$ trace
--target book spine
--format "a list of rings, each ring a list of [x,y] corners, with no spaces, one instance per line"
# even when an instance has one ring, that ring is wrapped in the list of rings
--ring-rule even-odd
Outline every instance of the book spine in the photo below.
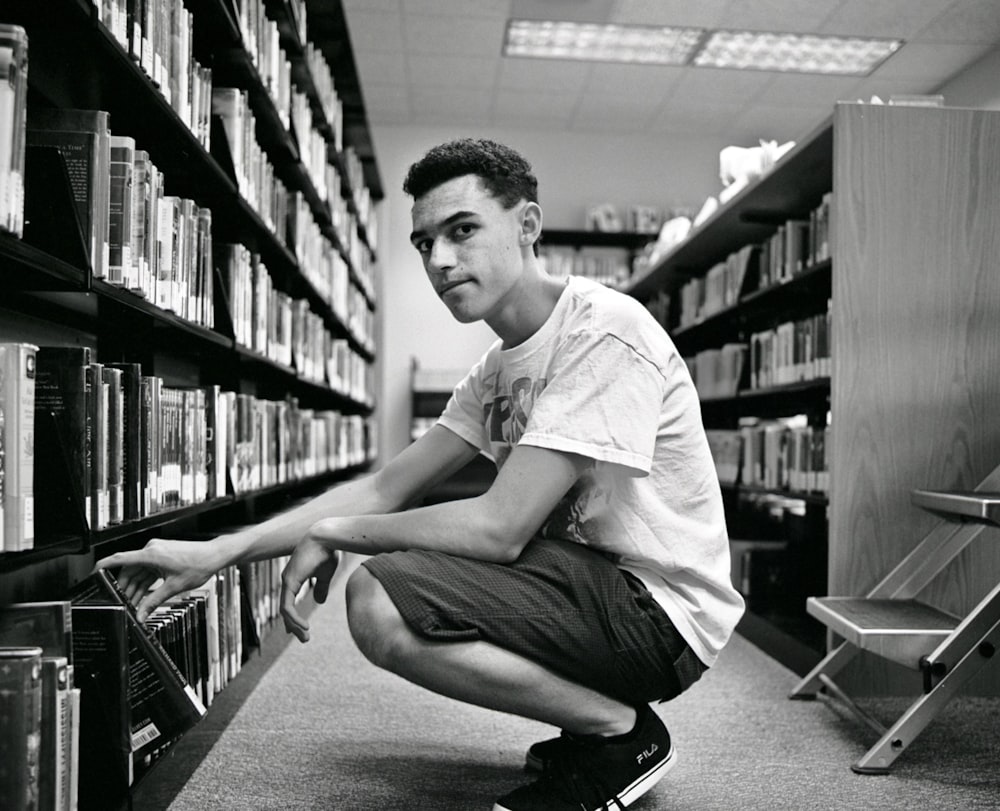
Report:
[[[5,232],[21,237],[23,232],[26,110],[28,55],[28,36],[21,26],[0,24],[0,73],[5,79],[0,85],[0,232]]]
[[[3,413],[4,483],[3,489],[4,551],[24,551],[34,548],[34,447],[35,417],[34,412],[37,346],[24,343],[0,344],[0,395]]]
[[[38,803],[42,712],[41,649],[36,647],[22,648],[0,648],[0,720],[0,765],[0,797],[13,808],[37,811]]]

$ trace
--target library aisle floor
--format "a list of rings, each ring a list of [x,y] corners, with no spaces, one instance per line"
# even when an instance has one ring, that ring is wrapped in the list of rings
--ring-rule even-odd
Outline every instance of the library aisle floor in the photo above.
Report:
[[[194,811],[280,809],[387,811],[418,808],[428,811],[472,811],[490,808],[495,797],[525,781],[522,752],[531,741],[552,733],[545,725],[462,705],[429,693],[367,664],[348,636],[343,608],[343,584],[349,563],[327,603],[311,614],[312,642],[288,644],[258,679],[252,662],[233,686],[228,701],[243,700],[231,713],[217,703],[201,725],[185,737],[138,791],[134,811]],[[856,776],[848,767],[876,738],[868,729],[823,701],[796,702],[786,699],[796,675],[738,636],[711,671],[688,694],[656,708],[666,720],[678,749],[678,766],[649,794],[632,807],[642,811],[909,809],[1000,809],[1000,699],[961,698],[951,703],[886,776]],[[893,699],[865,703],[865,708],[884,721],[892,721],[905,705]]]

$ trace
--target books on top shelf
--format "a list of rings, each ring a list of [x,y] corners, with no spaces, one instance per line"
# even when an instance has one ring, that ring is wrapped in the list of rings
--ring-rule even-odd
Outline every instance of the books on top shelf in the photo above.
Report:
[[[3,80],[0,84],[0,231],[19,237],[23,234],[26,109],[28,56],[28,36],[21,26],[0,23],[0,76]]]
[[[95,278],[107,278],[109,269],[110,185],[110,160],[111,138],[108,112],[99,110],[63,109],[31,107],[28,112],[26,141],[28,149],[55,149],[64,161],[80,232]]]

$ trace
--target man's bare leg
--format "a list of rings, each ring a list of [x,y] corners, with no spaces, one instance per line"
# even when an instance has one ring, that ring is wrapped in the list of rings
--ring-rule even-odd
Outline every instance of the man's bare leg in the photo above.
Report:
[[[633,707],[568,680],[517,654],[483,641],[463,642],[443,642],[426,639],[412,632],[377,579],[361,565],[351,575],[347,585],[347,616],[352,635],[361,652],[374,664],[434,692],[468,703],[548,723],[577,734],[617,735],[629,732],[637,721]]]

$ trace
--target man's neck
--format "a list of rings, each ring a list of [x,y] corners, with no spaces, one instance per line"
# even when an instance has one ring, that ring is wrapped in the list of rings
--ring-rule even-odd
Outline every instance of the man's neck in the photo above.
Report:
[[[497,317],[487,319],[487,323],[502,340],[504,349],[512,348],[522,343],[536,333],[551,315],[565,286],[565,280],[555,279],[540,271],[525,277],[525,282],[514,293],[514,299],[507,304]]]

